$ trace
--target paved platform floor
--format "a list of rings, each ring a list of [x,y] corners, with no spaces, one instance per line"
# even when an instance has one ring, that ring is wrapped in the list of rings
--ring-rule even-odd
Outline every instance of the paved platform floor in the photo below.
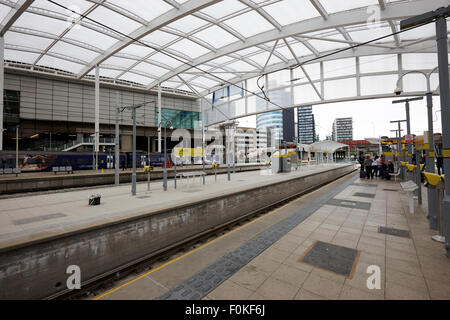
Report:
[[[113,186],[101,187],[94,189],[35,195],[18,198],[0,199],[0,248],[84,228],[156,211],[170,207],[181,205],[223,194],[251,188],[274,182],[315,173],[347,164],[309,165],[291,173],[272,175],[266,170],[246,172],[232,174],[232,178],[229,183],[226,174],[217,175],[217,183],[214,176],[206,176],[206,185],[202,184],[200,176],[193,182],[191,178],[189,184],[184,178],[182,183],[179,179],[175,191],[173,178],[168,180],[168,192],[163,191],[162,180],[151,181],[150,192],[147,191],[147,182],[141,182],[137,184],[137,197],[132,197],[131,192],[131,184],[123,184],[117,187]],[[88,206],[88,197],[93,194],[101,194],[101,206]]]
[[[101,168],[97,171],[89,169],[90,170],[76,170],[72,173],[62,172],[55,173],[51,171],[39,172],[24,172],[20,174],[16,177],[16,174],[0,174],[0,184],[2,181],[11,180],[18,181],[22,180],[33,179],[48,177],[59,177],[64,176],[68,177],[81,176],[98,176],[115,173],[115,169],[104,169],[102,173]],[[182,166],[177,166],[177,169],[203,170],[201,165],[184,165]],[[132,174],[132,168],[128,168],[126,169],[120,169],[120,174]],[[258,165],[255,163],[240,163],[235,165],[237,167],[244,166],[251,166]],[[160,172],[164,169],[160,166],[158,167],[154,167],[152,172]],[[137,168],[137,172],[142,172],[144,168]],[[209,169],[213,166],[209,165],[206,165],[205,168]],[[173,171],[173,166],[167,170],[169,171]],[[223,168],[224,165],[220,166]]]
[[[155,299],[163,297],[193,279],[219,260],[240,248],[259,235],[294,215],[310,210],[311,205],[318,202],[323,203],[300,223],[256,257],[236,271],[224,281],[214,287],[203,299],[283,299],[287,300],[324,299],[450,299],[450,259],[446,258],[443,244],[432,241],[430,237],[436,233],[430,229],[426,215],[426,192],[423,193],[424,203],[421,207],[416,204],[415,214],[409,214],[406,196],[401,190],[399,182],[377,180],[361,180],[355,176],[346,176],[299,199],[190,252],[182,254],[170,261],[157,265],[151,270],[137,277],[130,277],[114,288],[94,298],[97,299]],[[360,250],[353,277],[349,278],[300,262],[299,259],[316,240]],[[367,268],[374,265],[380,267],[380,289],[367,289],[368,276]],[[378,232],[379,226],[383,226],[410,231],[410,238],[388,235]],[[344,189],[336,194],[332,194],[337,188]],[[331,199],[326,198],[331,194]]]

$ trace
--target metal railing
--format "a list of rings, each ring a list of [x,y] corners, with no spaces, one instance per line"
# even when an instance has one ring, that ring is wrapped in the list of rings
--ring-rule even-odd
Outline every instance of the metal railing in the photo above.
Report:
[[[59,151],[64,150],[66,150],[78,145],[93,145],[95,140],[94,137],[88,137],[86,138],[78,139],[63,145],[60,149]],[[100,145],[104,144],[108,144],[113,145],[115,141],[114,142],[114,138],[101,138],[100,137],[99,142]]]

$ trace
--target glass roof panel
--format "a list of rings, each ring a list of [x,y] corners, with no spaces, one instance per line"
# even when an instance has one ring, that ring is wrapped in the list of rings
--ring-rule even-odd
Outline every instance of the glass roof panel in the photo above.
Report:
[[[403,40],[417,40],[423,38],[436,36],[436,28],[434,23],[431,23],[402,33],[398,36]],[[397,29],[400,30],[399,26]]]
[[[364,42],[389,35],[392,34],[392,29],[388,26],[377,25],[373,25],[369,28],[364,30],[354,31],[349,31],[350,36],[351,36],[354,41],[363,43]],[[383,39],[377,41],[376,43],[389,42],[393,42],[394,40],[393,36],[390,36]]]
[[[245,13],[238,16],[225,21],[225,23],[236,30],[238,30],[245,37],[250,37],[256,34],[273,29],[275,27],[271,24],[255,11],[252,11]]]
[[[261,49],[257,47],[251,47],[241,50],[235,52],[235,54],[241,55],[244,56],[254,53],[258,51],[261,51]]]
[[[292,43],[292,42],[288,44],[294,52],[297,57],[299,57],[306,56],[311,54],[311,51],[308,49],[302,44],[298,42]],[[280,47],[276,49],[277,51],[290,60],[294,58],[292,54],[287,46],[283,46],[285,47]]]
[[[370,56],[360,57],[360,69],[361,73],[383,72],[384,71],[394,71],[398,69],[397,55],[378,55],[374,56]]]
[[[304,84],[306,85],[295,86],[294,89],[294,103],[297,104],[301,104],[309,102],[318,101],[319,97],[313,88],[310,84]]]
[[[154,0],[150,1],[146,0],[135,0],[131,1],[115,0],[108,0],[108,2],[121,7],[139,16],[148,21],[149,21],[174,8],[165,2],[161,0]]]
[[[398,75],[384,75],[380,76],[361,77],[360,81],[361,85],[361,95],[370,95],[381,94],[392,93],[395,88],[397,79],[398,79]]]
[[[105,50],[110,47],[117,42],[117,39],[108,36],[93,30],[87,28],[82,26],[77,26],[76,28],[72,28],[65,36],[67,38],[71,38],[79,41],[84,42],[97,47],[101,49]]]
[[[15,27],[22,27],[30,29],[35,30],[46,32],[52,34],[58,34],[67,28],[70,24],[69,22],[58,20],[51,18],[30,13],[24,12],[16,21],[14,24]]]
[[[157,76],[161,76],[168,72],[168,70],[148,63],[142,62],[133,68],[134,70],[138,70],[143,72]]]
[[[135,62],[136,64],[136,60],[122,58],[120,57],[113,56],[109,58],[102,63],[103,64],[115,66],[123,68],[128,68],[134,64]]]
[[[162,87],[176,88],[175,87],[179,86],[179,83],[172,81],[166,81],[161,84]]]
[[[208,43],[214,47],[219,48],[234,42],[239,40],[238,39],[223,29],[217,26],[212,26],[197,33],[196,32],[194,36]]]
[[[347,1],[325,0],[320,0],[320,2],[325,9],[328,13],[334,13],[342,11],[345,11],[357,8],[374,5],[379,5],[378,0],[369,0]]]
[[[270,52],[265,51],[263,52],[249,57],[250,60],[254,61],[260,65],[263,66],[265,65],[270,55]],[[276,57],[277,56],[272,55],[269,61],[269,65],[271,63],[277,63],[283,61]]]
[[[60,13],[71,17],[77,19],[78,15],[68,10],[73,10],[78,13],[82,13],[86,11],[90,7],[94,5],[84,0],[61,0],[55,1],[59,4],[70,9],[67,10],[46,0],[34,0],[31,6],[40,8]]]
[[[43,38],[15,32],[7,32],[5,35],[4,40],[5,38],[5,44],[9,44],[16,45],[25,46],[42,50],[46,49],[53,41],[52,39]]]
[[[101,23],[113,29],[122,32],[120,33],[129,34],[143,25],[128,18],[124,17],[124,16],[106,8],[101,6],[92,11],[88,16],[88,18],[92,19]],[[89,20],[91,22],[93,21]]]
[[[167,25],[167,27],[173,28],[177,30],[185,33],[189,33],[207,24],[208,23],[204,20],[200,19],[193,16],[187,16],[182,18]]]
[[[167,55],[163,53],[157,52],[149,58],[149,59],[165,64],[174,68],[175,68],[182,65],[183,64],[182,62]]]
[[[345,79],[326,81],[324,82],[325,98],[328,99],[337,99],[342,98],[351,97],[356,95],[356,78],[348,78],[350,79]]]
[[[9,6],[4,5],[0,4],[0,21],[4,21],[3,20],[9,12],[11,10]]]
[[[313,63],[311,64],[307,64],[303,66],[308,75],[312,80],[316,80],[320,79],[320,64],[318,63]],[[308,80],[300,67],[294,69],[294,79],[300,78],[302,82]]]
[[[402,54],[402,62],[404,70],[414,70],[433,69],[438,65],[437,56],[435,53],[415,53],[411,54]]]
[[[32,64],[37,59],[39,55],[35,53],[25,52],[24,51],[12,50],[6,48],[4,52],[4,59],[9,61],[13,61],[27,63]]]
[[[148,77],[144,77],[144,76],[129,72],[127,72],[118,79],[134,82],[137,83],[144,85],[148,85],[151,81],[155,80]]]
[[[318,40],[314,39],[308,40],[309,43],[316,49],[320,52],[344,48],[349,46],[348,44],[341,42],[330,41],[326,41],[324,37],[324,40]],[[340,34],[329,38],[333,39],[344,40],[346,39]]]
[[[76,74],[80,72],[84,67],[84,65],[83,65],[69,61],[57,58],[47,55],[45,55],[39,60],[38,65],[65,70]]]
[[[199,45],[194,42],[187,39],[181,39],[183,40],[179,41],[168,47],[182,53],[187,55],[190,57],[195,58],[202,55],[207,53],[211,51]]]
[[[141,41],[153,43],[158,45],[163,46],[174,40],[178,38],[178,37],[172,34],[158,30],[157,30],[142,38],[141,37]]]
[[[59,41],[48,51],[53,52],[60,54],[67,55],[85,61],[89,61],[94,59],[95,57],[99,55],[99,53],[89,50],[73,45],[60,41]]]
[[[228,15],[246,8],[247,6],[236,0],[224,0],[220,2],[203,9],[200,12],[207,14],[212,17],[216,19],[220,19]]]
[[[217,85],[220,83],[217,81],[215,81],[209,78],[202,77],[198,77],[191,81],[194,85],[197,84],[202,85],[206,87],[212,87]]]
[[[232,63],[226,65],[226,67],[232,68],[234,70],[241,72],[246,72],[255,70],[255,67],[243,61],[242,61],[239,60]]]
[[[99,76],[101,77],[116,78],[120,73],[121,75],[122,71],[113,69],[101,68],[99,68]],[[95,69],[94,69],[88,74],[95,76]]]
[[[269,13],[277,22],[284,26],[299,21],[309,19],[316,17],[320,15],[318,11],[314,7],[309,0],[285,0],[263,7],[265,11]]]
[[[356,74],[356,62],[355,58],[349,58],[347,59],[342,59],[329,61],[325,61],[324,64],[324,77],[327,78],[342,76],[348,75],[352,75]]]
[[[155,51],[155,50],[152,49],[143,45],[137,44],[134,44],[130,45],[121,50],[120,53],[129,54],[141,57],[144,57]]]
[[[210,62],[210,63],[217,64],[224,64],[233,60],[234,59],[228,56],[221,56],[223,57],[219,57],[211,61]]]

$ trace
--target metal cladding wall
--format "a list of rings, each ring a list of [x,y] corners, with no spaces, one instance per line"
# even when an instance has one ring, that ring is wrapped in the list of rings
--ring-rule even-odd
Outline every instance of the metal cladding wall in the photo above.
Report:
[[[317,173],[273,183],[258,187],[219,196],[168,209],[85,229],[0,249],[0,299],[41,299],[66,290],[66,281],[69,276],[66,272],[68,266],[75,265],[80,266],[82,283],[106,272],[113,272],[115,268],[161,250],[191,237],[208,231],[212,227],[216,227],[277,202],[297,194],[332,181],[353,171],[354,165],[347,165]]]
[[[50,79],[33,75],[26,75],[16,74],[5,72],[5,90],[11,90],[20,91],[20,117],[24,119],[94,123],[95,97],[94,84],[77,82],[68,80]],[[114,108],[116,91],[119,91],[119,102],[121,106],[152,101],[156,102],[137,109],[138,126],[156,126],[155,115],[155,110],[157,103],[157,96],[136,91],[121,89],[114,89],[100,85],[100,124],[114,124],[115,118]],[[200,104],[198,99],[194,99],[171,97],[162,95],[162,108],[200,112]],[[121,124],[132,126],[131,111],[125,110],[121,114]]]

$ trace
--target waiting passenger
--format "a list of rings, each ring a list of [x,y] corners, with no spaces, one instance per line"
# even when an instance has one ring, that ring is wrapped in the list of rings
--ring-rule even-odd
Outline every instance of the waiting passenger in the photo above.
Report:
[[[390,180],[391,176],[390,177],[390,173],[394,173],[395,167],[394,169],[394,165],[392,161],[393,160],[389,160],[388,162],[387,169],[385,172],[384,177],[384,179],[389,180]]]
[[[369,179],[373,179],[372,164],[373,160],[372,162],[370,155],[367,155],[365,160],[364,162],[366,174],[366,178]]]
[[[442,154],[438,153],[436,161],[437,171],[438,169],[438,174],[441,175],[441,168],[443,168],[443,158]],[[442,173],[443,175],[443,171],[442,169]]]

